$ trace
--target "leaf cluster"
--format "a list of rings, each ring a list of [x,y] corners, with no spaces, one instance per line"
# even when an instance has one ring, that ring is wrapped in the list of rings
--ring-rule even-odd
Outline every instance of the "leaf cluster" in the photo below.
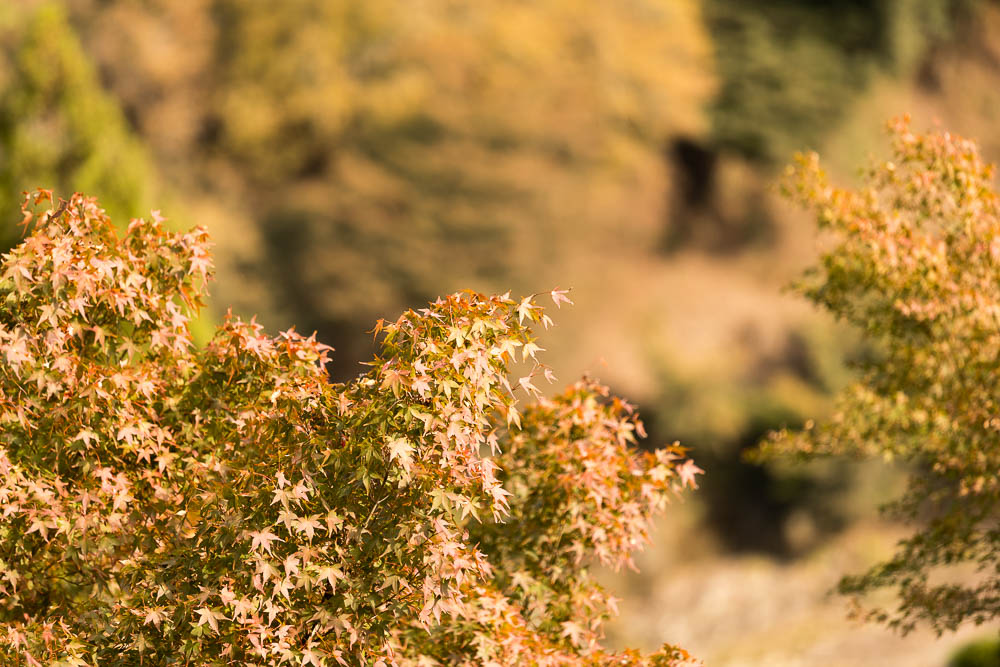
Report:
[[[998,364],[1000,360],[1000,210],[992,166],[984,162],[972,142],[945,132],[914,134],[905,118],[890,123],[893,156],[872,166],[861,189],[837,188],[828,182],[815,154],[801,156],[797,167],[788,169],[786,191],[810,207],[828,238],[819,264],[799,285],[810,300],[859,329],[876,353],[861,364],[862,378],[842,394],[834,417],[798,433],[778,432],[761,448],[764,454],[875,456],[905,462],[909,471],[906,493],[885,508],[890,515],[914,523],[916,532],[900,543],[896,555],[862,575],[845,578],[839,587],[844,594],[861,595],[887,586],[901,596],[895,610],[872,610],[868,616],[905,631],[924,621],[939,631],[955,629],[962,621],[986,622],[1000,614],[1000,532],[997,527],[998,484]]]

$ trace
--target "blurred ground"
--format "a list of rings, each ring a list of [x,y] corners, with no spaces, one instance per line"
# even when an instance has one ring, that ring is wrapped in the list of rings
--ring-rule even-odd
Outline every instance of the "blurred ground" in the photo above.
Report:
[[[722,556],[708,552],[699,557],[675,560],[662,554],[685,552],[684,544],[658,542],[653,553],[641,559],[642,577],[626,576],[628,594],[621,605],[622,614],[609,630],[615,644],[651,648],[665,641],[679,644],[712,667],[802,667],[820,665],[827,667],[943,667],[956,648],[973,639],[989,635],[988,628],[967,627],[954,634],[939,638],[932,632],[920,629],[903,638],[875,625],[847,620],[847,601],[829,593],[844,572],[857,571],[877,558],[889,555],[893,542],[904,534],[896,527],[862,521],[804,558],[783,564],[762,556]]]

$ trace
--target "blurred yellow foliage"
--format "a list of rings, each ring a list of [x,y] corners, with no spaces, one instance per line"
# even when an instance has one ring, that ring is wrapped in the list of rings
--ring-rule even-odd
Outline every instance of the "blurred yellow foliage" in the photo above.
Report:
[[[129,130],[113,98],[102,91],[95,71],[77,40],[61,6],[53,2],[26,2],[0,3],[0,221],[0,246],[7,247],[18,239],[21,230],[15,224],[20,218],[21,192],[41,186],[55,189],[66,198],[75,190],[84,190],[100,196],[108,211],[123,221],[142,212],[146,199],[150,173],[147,157],[140,143]]]
[[[695,0],[632,0],[620,3],[496,0],[478,2],[375,0],[364,2],[297,0],[275,3],[238,0],[104,4],[91,0],[70,0],[77,20],[111,87],[176,182],[207,186],[246,209],[264,232],[266,249],[284,280],[268,296],[286,319],[327,332],[459,287],[551,286],[532,267],[552,263],[566,245],[603,239],[602,231],[662,224],[662,205],[668,194],[661,152],[671,136],[700,134],[707,128],[702,111],[713,91],[711,48]]]

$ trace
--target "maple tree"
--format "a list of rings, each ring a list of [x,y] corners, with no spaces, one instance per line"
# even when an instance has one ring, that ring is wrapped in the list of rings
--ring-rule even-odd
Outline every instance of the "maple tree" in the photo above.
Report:
[[[458,293],[376,326],[381,350],[366,372],[347,384],[331,383],[324,369],[331,348],[290,331],[268,338],[258,323],[229,316],[205,347],[193,346],[187,326],[203,299],[212,270],[206,231],[166,232],[159,216],[133,220],[121,239],[96,201],[79,195],[53,206],[50,192],[40,190],[26,197],[25,218],[33,233],[3,258],[0,287],[0,657],[5,664],[46,665],[675,665],[689,660],[684,650],[669,646],[650,656],[601,649],[601,628],[616,602],[589,577],[587,563],[625,566],[647,537],[650,517],[701,473],[677,444],[649,453],[631,447],[644,431],[631,406],[592,381],[580,381],[553,398],[544,398],[534,382],[550,373],[538,362],[531,325],[552,323],[536,300]],[[513,383],[507,374],[526,365],[526,375]],[[523,407],[515,396],[523,391],[535,400]]]
[[[787,190],[812,209],[829,242],[818,265],[799,286],[812,301],[861,330],[873,353],[861,363],[861,376],[841,397],[832,418],[798,432],[778,431],[760,448],[763,456],[790,454],[805,457],[832,455],[872,456],[905,462],[909,471],[906,492],[884,508],[890,516],[916,524],[915,533],[900,542],[896,555],[863,574],[845,577],[838,588],[861,603],[865,594],[885,587],[899,594],[894,609],[873,606],[865,615],[905,632],[924,621],[941,633],[969,620],[979,624],[1000,616],[1000,533],[997,529],[1000,452],[997,447],[1000,350],[1000,204],[993,181],[995,168],[982,160],[974,143],[946,132],[914,133],[905,117],[891,123],[893,157],[870,168],[863,188],[834,188],[823,173],[815,153],[801,157],[797,168],[789,168]]]

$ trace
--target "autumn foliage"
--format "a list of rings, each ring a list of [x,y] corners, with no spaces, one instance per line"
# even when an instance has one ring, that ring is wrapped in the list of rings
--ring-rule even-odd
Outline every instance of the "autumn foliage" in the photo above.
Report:
[[[631,447],[644,432],[630,405],[586,380],[549,399],[534,384],[548,370],[538,362],[531,325],[552,322],[533,298],[455,294],[376,327],[381,350],[366,372],[347,384],[332,384],[323,368],[331,348],[290,331],[271,339],[258,324],[229,317],[202,349],[192,344],[187,325],[200,306],[211,270],[206,232],[166,233],[158,219],[133,221],[122,239],[94,200],[78,195],[55,206],[48,191],[28,195],[25,218],[33,233],[4,258],[0,289],[0,660],[10,665],[673,665],[688,660],[684,651],[669,646],[650,657],[601,650],[601,627],[615,603],[588,575],[587,564],[626,565],[646,538],[650,517],[700,472],[676,445],[645,454]]]
[[[914,523],[916,532],[899,544],[896,555],[861,575],[844,578],[841,592],[859,597],[885,587],[899,595],[895,608],[872,607],[867,616],[907,632],[922,621],[939,631],[955,629],[962,621],[985,622],[1000,616],[1000,532],[997,528],[1000,407],[1000,203],[993,181],[995,167],[984,162],[972,142],[945,132],[914,134],[905,118],[891,124],[893,158],[873,165],[861,189],[840,188],[830,185],[814,154],[802,157],[797,169],[789,169],[787,189],[814,211],[828,243],[819,266],[801,282],[808,298],[862,331],[872,353],[862,365],[860,378],[841,398],[833,418],[797,433],[779,432],[764,448],[765,454],[793,453],[808,457],[833,454],[880,457],[904,462],[909,473],[907,491],[886,508],[890,516]]]

